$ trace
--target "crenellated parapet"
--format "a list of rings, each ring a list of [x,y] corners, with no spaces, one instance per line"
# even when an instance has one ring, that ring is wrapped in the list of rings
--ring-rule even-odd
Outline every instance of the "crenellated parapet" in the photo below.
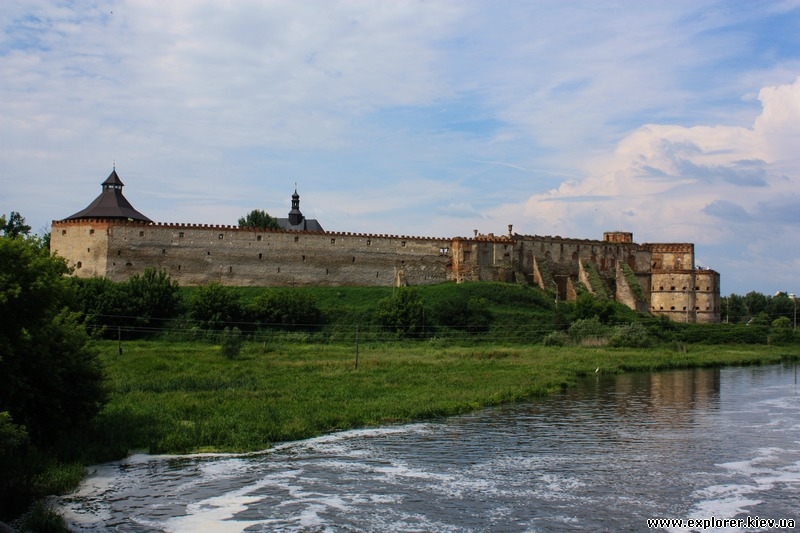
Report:
[[[163,270],[182,285],[201,285],[213,282],[238,286],[333,286],[342,285],[383,286],[494,281],[530,283],[557,294],[558,299],[573,300],[584,290],[604,298],[612,298],[640,312],[663,314],[674,320],[706,323],[719,322],[719,272],[696,267],[693,243],[634,243],[632,232],[605,232],[601,240],[515,234],[509,224],[507,235],[479,234],[476,230],[471,237],[437,237],[321,230],[319,222],[306,220],[299,211],[299,197],[294,197],[289,219],[280,229],[264,229],[232,225],[153,222],[131,207],[121,194],[122,184],[115,172],[103,184],[103,193],[89,207],[67,219],[52,222],[51,251],[67,259],[76,277],[99,276],[122,282],[150,267]]]

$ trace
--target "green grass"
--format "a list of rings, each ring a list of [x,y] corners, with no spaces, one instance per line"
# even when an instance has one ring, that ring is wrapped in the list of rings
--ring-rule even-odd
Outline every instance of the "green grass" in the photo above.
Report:
[[[662,348],[646,350],[599,348],[483,345],[474,347],[447,346],[443,341],[360,345],[358,370],[354,367],[355,347],[350,345],[306,344],[246,345],[241,355],[233,360],[225,359],[217,345],[140,341],[125,343],[123,356],[118,356],[116,342],[100,342],[113,393],[110,402],[80,445],[86,461],[108,460],[138,449],[155,453],[187,453],[207,451],[248,451],[268,448],[272,443],[305,438],[340,430],[448,416],[498,404],[525,400],[573,385],[577,379],[598,369],[604,373],[689,367],[771,363],[800,356],[799,347],[747,346],[696,346],[685,352]]]
[[[418,287],[427,312],[484,298],[493,318],[488,331],[478,334],[456,328],[440,327],[426,331],[424,340],[398,342],[374,323],[378,300],[392,294],[392,287],[303,287],[326,316],[326,324],[317,329],[294,331],[279,329],[251,330],[241,355],[231,360],[222,355],[220,347],[208,343],[217,335],[194,330],[186,319],[180,320],[159,338],[123,342],[123,355],[118,355],[116,341],[97,341],[107,370],[111,399],[89,429],[59,441],[57,450],[32,450],[24,456],[33,474],[18,495],[21,502],[72,489],[83,475],[83,465],[121,458],[133,451],[156,453],[232,452],[262,450],[278,442],[300,439],[346,429],[407,422],[464,413],[492,405],[528,400],[574,384],[582,376],[596,372],[613,373],[705,366],[764,364],[800,358],[798,338],[789,346],[767,346],[769,327],[721,324],[707,325],[681,324],[641,316],[623,306],[615,307],[614,323],[642,321],[659,347],[644,350],[600,347],[542,347],[541,339],[556,328],[554,294],[522,285],[494,283],[446,284]],[[560,302],[557,315],[561,327],[572,320],[573,304]],[[237,288],[245,305],[263,293],[265,288]],[[354,369],[356,325],[359,329],[359,367]],[[45,511],[32,514],[33,520],[58,520]],[[198,289],[181,288],[184,297]]]

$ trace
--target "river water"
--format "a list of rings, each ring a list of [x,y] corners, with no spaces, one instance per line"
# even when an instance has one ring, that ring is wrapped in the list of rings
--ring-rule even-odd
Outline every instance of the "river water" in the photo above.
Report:
[[[647,531],[647,518],[714,518],[753,517],[795,520],[800,529],[800,396],[796,365],[687,370],[607,376],[600,373],[559,394],[525,404],[488,409],[469,415],[417,424],[345,432],[277,446],[266,452],[244,455],[166,456],[135,455],[121,462],[98,465],[77,492],[59,500],[69,524],[76,531],[251,532],[482,532]],[[765,531],[746,527],[707,531]]]

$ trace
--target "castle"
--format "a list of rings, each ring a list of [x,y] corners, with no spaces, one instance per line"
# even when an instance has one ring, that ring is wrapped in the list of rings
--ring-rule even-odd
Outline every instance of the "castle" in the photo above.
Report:
[[[99,276],[122,282],[150,267],[165,271],[182,285],[201,285],[212,281],[235,286],[395,286],[477,281],[527,282],[557,293],[560,298],[573,301],[581,289],[610,297],[638,311],[667,316],[674,321],[706,323],[720,322],[720,275],[716,271],[695,267],[693,243],[635,243],[631,232],[606,232],[601,241],[515,234],[509,224],[507,235],[477,234],[470,237],[439,238],[324,231],[318,221],[305,219],[299,208],[299,196],[295,190],[288,219],[278,219],[282,229],[270,230],[226,225],[155,223],[132,207],[122,193],[122,182],[114,169],[102,185],[101,194],[85,209],[65,219],[51,222],[51,251],[67,259],[77,277]]]

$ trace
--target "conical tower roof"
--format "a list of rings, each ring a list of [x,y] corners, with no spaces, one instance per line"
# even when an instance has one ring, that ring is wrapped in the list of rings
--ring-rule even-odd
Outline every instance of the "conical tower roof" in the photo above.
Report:
[[[70,216],[65,220],[107,218],[118,219],[126,219],[135,221],[152,222],[149,218],[136,210],[124,196],[121,189],[124,185],[116,172],[115,168],[109,176],[102,184],[102,192],[91,204],[84,209]]]

